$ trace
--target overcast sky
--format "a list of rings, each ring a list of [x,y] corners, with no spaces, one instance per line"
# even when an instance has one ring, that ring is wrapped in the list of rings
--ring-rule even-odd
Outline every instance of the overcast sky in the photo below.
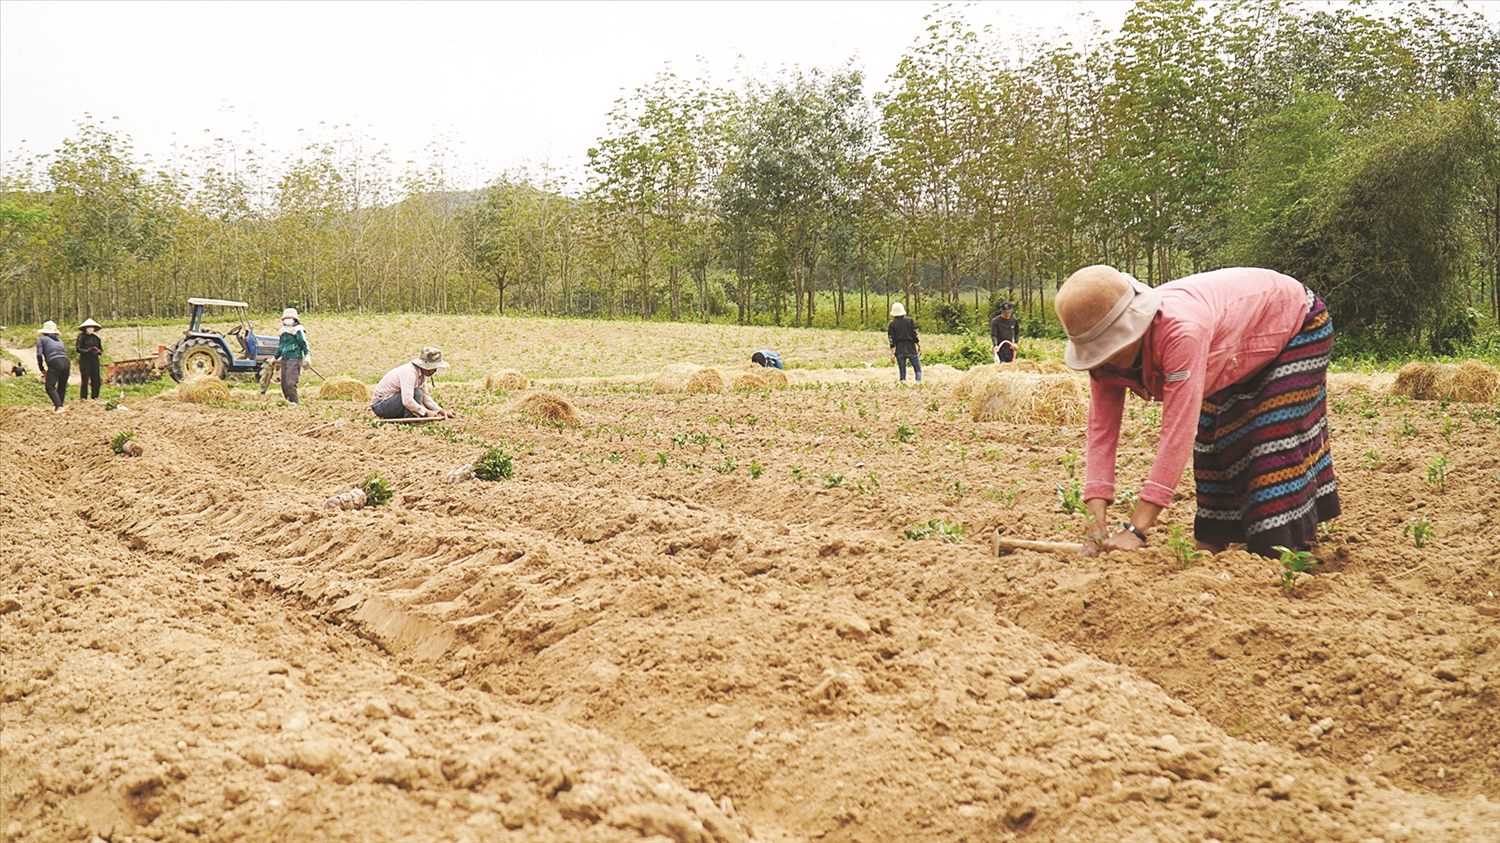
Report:
[[[444,137],[473,175],[544,162],[575,169],[605,127],[607,113],[618,96],[647,82],[669,62],[681,73],[695,74],[699,56],[721,83],[739,76],[736,68],[837,67],[852,58],[868,73],[870,90],[880,88],[904,51],[922,34],[931,2],[393,2],[0,2],[0,161],[53,150],[87,112],[134,138],[137,151],[167,161],[173,144],[192,149],[215,137],[236,137],[265,147],[277,161],[327,125],[353,124],[390,149],[397,162],[421,158],[428,143]],[[1041,2],[985,2],[967,14],[973,22],[1078,34],[1081,12],[1116,30],[1132,4],[1105,0]],[[1494,19],[1500,0],[1472,4]]]

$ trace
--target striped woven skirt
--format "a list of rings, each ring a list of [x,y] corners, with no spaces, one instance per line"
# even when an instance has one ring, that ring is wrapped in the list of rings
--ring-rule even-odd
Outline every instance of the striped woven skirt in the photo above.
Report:
[[[1326,380],[1333,335],[1331,319],[1323,302],[1309,291],[1309,311],[1300,330],[1276,358],[1249,379],[1204,397],[1194,451],[1194,468],[1198,509],[1194,527],[1197,540],[1216,544],[1245,543],[1249,551],[1274,558],[1278,544],[1295,550],[1315,540],[1319,523],[1338,517],[1341,510],[1331,459],[1326,407]]]

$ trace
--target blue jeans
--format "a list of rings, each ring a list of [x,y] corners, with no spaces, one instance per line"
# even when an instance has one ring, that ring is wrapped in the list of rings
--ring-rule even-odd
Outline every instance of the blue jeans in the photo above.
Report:
[[[903,383],[906,379],[906,373],[907,363],[909,360],[913,369],[915,381],[920,383],[922,380],[922,376],[920,360],[918,354],[897,354],[895,355],[899,370],[899,378]]]
[[[416,416],[404,405],[400,391],[383,400],[372,404],[371,409],[378,418],[388,419],[411,418]],[[425,394],[421,388],[415,388],[412,393],[414,401],[420,405],[425,406]]]

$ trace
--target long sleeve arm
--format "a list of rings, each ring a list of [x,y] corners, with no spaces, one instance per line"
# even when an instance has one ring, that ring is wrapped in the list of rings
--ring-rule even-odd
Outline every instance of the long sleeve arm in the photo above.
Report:
[[[1086,451],[1084,497],[1085,501],[1095,499],[1114,500],[1115,462],[1126,391],[1124,386],[1092,380],[1090,384],[1090,399]]]

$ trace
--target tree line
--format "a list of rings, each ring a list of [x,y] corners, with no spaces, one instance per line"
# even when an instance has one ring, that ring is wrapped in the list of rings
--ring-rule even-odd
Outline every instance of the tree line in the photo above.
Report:
[[[863,327],[883,323],[888,300],[901,299],[935,328],[952,330],[988,317],[992,302],[1011,297],[1033,321],[1044,318],[1046,295],[1076,267],[1109,262],[1154,285],[1203,269],[1242,263],[1272,267],[1304,280],[1326,298],[1341,328],[1366,337],[1462,342],[1482,315],[1500,316],[1500,29],[1453,4],[1304,6],[1280,0],[1138,0],[1117,34],[1092,26],[1081,39],[1039,38],[972,24],[968,9],[937,6],[893,73],[876,87],[855,66],[760,73],[727,84],[666,69],[616,103],[579,179],[546,166],[509,171],[475,185],[454,174],[449,149],[435,142],[424,164],[397,168],[386,148],[350,127],[325,128],[318,140],[282,160],[232,137],[154,164],[105,122],[86,117],[56,151],[10,163],[0,186],[0,317],[7,321],[178,316],[189,294],[244,299],[261,310],[486,312]]]

